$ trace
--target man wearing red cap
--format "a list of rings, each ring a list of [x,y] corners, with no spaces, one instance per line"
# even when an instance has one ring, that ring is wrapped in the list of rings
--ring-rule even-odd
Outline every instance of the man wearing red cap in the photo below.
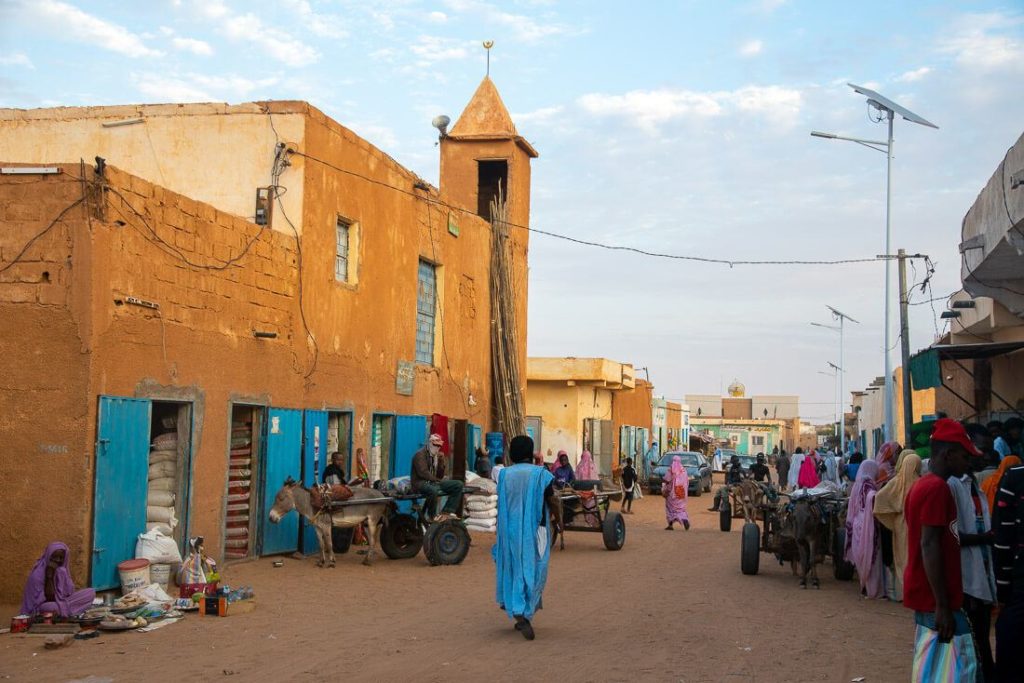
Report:
[[[426,447],[416,452],[413,456],[410,481],[413,492],[425,494],[426,498],[428,515],[437,519],[448,517],[455,517],[462,497],[463,485],[461,481],[445,479],[445,455],[441,452],[444,441],[440,434],[431,434]],[[435,516],[437,497],[445,495],[446,499],[443,511]]]
[[[929,473],[918,480],[908,493],[904,508],[908,532],[908,561],[904,576],[904,606],[914,610],[917,630],[912,681],[936,681],[943,652],[956,636],[954,645],[958,671],[975,672],[977,665],[970,625],[963,610],[960,542],[957,531],[957,507],[947,482],[949,476],[962,477],[968,470],[968,456],[980,455],[961,424],[948,418],[936,420],[931,438],[931,456],[929,460]]]

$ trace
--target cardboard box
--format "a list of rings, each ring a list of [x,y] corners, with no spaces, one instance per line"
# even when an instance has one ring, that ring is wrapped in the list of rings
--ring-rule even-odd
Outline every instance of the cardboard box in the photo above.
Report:
[[[199,601],[199,610],[201,615],[225,617],[248,613],[255,609],[256,604],[255,598],[233,602],[228,602],[226,597],[210,597],[208,596]]]

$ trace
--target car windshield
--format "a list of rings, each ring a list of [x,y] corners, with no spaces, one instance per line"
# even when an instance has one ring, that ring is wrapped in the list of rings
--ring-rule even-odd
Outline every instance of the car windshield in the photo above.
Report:
[[[681,463],[684,467],[698,467],[700,464],[698,455],[694,453],[666,453],[661,460],[659,464],[664,467],[670,467],[674,457],[679,456]]]

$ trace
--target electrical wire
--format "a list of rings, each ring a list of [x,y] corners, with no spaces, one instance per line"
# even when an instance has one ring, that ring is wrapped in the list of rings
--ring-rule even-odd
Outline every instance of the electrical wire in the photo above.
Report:
[[[44,228],[29,239],[19,252],[15,255],[13,259],[6,264],[0,267],[0,273],[5,272],[19,262],[29,250],[33,244],[44,236],[58,223],[59,223],[70,210],[85,201],[84,195],[60,211],[56,217]]]
[[[877,257],[827,260],[751,260],[727,259],[675,254],[651,251],[629,246],[615,245],[585,240],[546,230],[510,222],[506,223],[511,227],[577,244],[615,251],[622,251],[650,257],[732,266],[743,265],[836,265],[879,262],[887,259]],[[420,198],[427,202],[469,215],[478,216],[475,212],[434,198],[416,194],[411,191],[342,167],[304,152],[289,148],[287,152],[321,164],[336,171],[403,194]]]

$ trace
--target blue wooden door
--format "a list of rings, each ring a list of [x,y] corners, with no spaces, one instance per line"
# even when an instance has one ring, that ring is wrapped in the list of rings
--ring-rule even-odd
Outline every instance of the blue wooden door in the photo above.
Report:
[[[137,536],[145,531],[151,408],[150,400],[101,396],[99,406],[96,452],[92,557],[91,569],[92,587],[103,590],[116,587],[120,584],[116,564],[134,557]]]
[[[474,424],[469,424],[467,438],[467,471],[475,472],[476,450],[481,446],[482,438],[482,428]]]
[[[297,481],[301,480],[303,411],[290,409],[270,408],[267,412],[267,422],[265,426],[265,441],[262,483],[262,501],[260,522],[261,534],[259,547],[261,555],[266,555],[295,552],[298,548],[299,514],[288,514],[276,524],[271,523],[268,516],[277,492],[289,477]]]
[[[323,470],[329,462],[330,455],[327,450],[328,413],[324,411],[306,410],[304,416],[303,452],[302,471],[302,481],[305,486],[310,486],[316,481],[321,481]],[[301,522],[301,544],[303,554],[312,554],[318,551],[319,545],[314,529],[304,518]]]
[[[427,438],[427,418],[423,416],[400,416],[395,417],[395,433],[393,442],[390,477],[410,476],[412,458],[416,451],[423,447]]]

